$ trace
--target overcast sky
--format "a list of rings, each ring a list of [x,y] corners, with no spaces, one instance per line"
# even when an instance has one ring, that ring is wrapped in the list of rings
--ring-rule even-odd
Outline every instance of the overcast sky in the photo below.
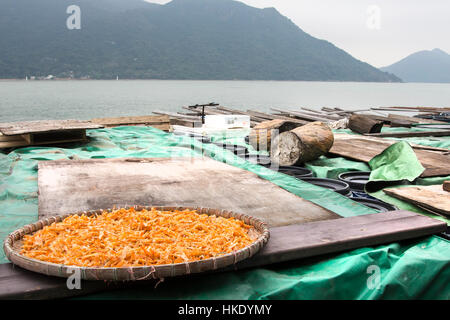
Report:
[[[241,0],[246,4],[259,8],[274,7],[282,14],[286,16],[306,32],[317,38],[328,40],[358,59],[369,63],[377,67],[381,67],[389,65],[416,51],[439,48],[450,54],[450,0],[307,0]],[[164,4],[171,1],[165,0],[148,0],[148,2]]]

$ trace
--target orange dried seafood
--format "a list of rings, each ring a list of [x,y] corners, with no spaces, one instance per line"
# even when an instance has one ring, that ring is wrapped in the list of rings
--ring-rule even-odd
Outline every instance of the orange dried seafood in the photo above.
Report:
[[[255,240],[250,231],[255,231],[252,227],[237,219],[197,213],[195,210],[176,211],[160,211],[155,209],[138,211],[133,208],[127,209],[121,209],[106,211],[99,215],[72,215],[66,218],[61,222],[56,222],[30,235],[25,235],[21,252],[25,256],[43,261],[67,265],[87,267],[129,267],[168,264],[187,262],[216,257],[241,249],[249,245]]]

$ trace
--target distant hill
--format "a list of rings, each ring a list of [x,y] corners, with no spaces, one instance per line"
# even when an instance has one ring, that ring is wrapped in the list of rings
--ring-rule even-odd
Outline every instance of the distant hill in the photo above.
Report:
[[[384,72],[356,59],[327,41],[316,39],[305,32],[273,8],[257,9],[233,0],[176,0],[164,5],[151,4],[137,0],[0,0],[0,78],[24,78],[28,76],[84,77],[109,79],[113,78],[160,79],[232,79],[257,80],[371,81],[380,82],[401,81],[395,76]],[[74,4],[81,7],[81,30],[68,30],[66,26],[66,7]]]
[[[450,83],[450,55],[442,50],[437,48],[430,51],[421,51],[414,53],[399,61],[389,66],[381,68],[381,70],[395,74],[403,80],[407,82],[419,82]]]

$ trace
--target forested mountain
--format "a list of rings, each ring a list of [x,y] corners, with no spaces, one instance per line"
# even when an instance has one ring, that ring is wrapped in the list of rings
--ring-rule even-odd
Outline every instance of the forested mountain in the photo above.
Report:
[[[355,81],[401,81],[397,77],[379,70],[356,59],[327,41],[317,39],[304,32],[296,25],[273,8],[257,9],[233,0],[174,0],[164,5],[152,4],[137,0],[0,0],[0,78],[18,78],[53,75],[59,77],[121,78],[162,79],[225,79],[280,80]],[[70,5],[80,6],[81,29],[68,30],[66,22],[70,15],[65,12]]]

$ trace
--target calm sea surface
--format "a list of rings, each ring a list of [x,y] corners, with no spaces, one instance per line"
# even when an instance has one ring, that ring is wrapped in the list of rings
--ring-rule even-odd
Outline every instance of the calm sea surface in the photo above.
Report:
[[[140,80],[82,81],[33,81],[17,80],[13,81],[1,80],[0,85],[0,122],[27,120],[52,119],[88,119],[96,117],[109,117],[131,115],[148,115],[154,110],[181,111],[181,106],[214,102],[230,107],[244,110],[249,109],[256,109],[269,112],[271,107],[292,108],[305,107],[319,109],[324,106],[337,107],[353,110],[370,107],[389,106],[421,106],[450,107],[450,84],[394,83],[291,82],[263,81],[202,81]]]

